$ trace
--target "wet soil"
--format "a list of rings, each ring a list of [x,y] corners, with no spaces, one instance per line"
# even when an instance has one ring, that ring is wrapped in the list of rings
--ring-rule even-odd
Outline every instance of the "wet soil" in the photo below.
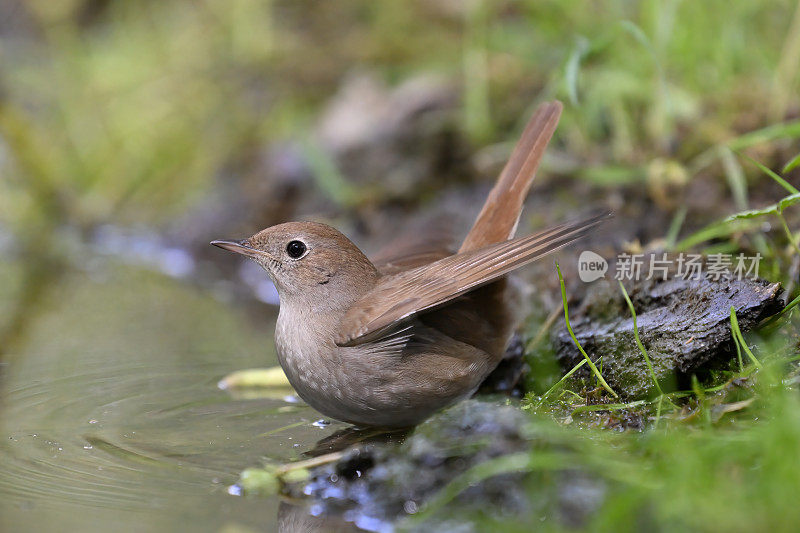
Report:
[[[292,487],[291,497],[303,498],[304,504],[294,509],[292,523],[311,512],[320,523],[330,518],[341,519],[368,530],[390,530],[393,524],[416,531],[413,520],[408,520],[447,485],[477,465],[500,457],[530,453],[537,446],[546,449],[552,446],[546,434],[540,434],[527,415],[514,407],[470,399],[439,414],[420,426],[402,444],[370,443],[353,446],[336,462],[314,469],[308,483]],[[531,480],[523,467],[512,472],[499,472],[471,483],[448,503],[447,519],[427,515],[423,531],[450,530],[469,525],[468,514],[477,511],[495,516],[522,516],[555,520],[565,525],[580,526],[588,515],[601,503],[605,489],[602,483],[574,470],[552,471],[538,498],[530,498],[522,487]],[[286,509],[284,516],[292,514]]]

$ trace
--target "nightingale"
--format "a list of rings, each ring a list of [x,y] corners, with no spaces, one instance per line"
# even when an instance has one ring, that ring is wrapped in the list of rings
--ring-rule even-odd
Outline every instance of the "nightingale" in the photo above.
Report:
[[[278,360],[292,386],[303,400],[324,415],[359,426],[398,428],[416,425],[440,409],[472,395],[503,357],[506,345],[518,323],[517,301],[506,278],[508,273],[561,248],[586,234],[609,215],[603,214],[513,239],[523,205],[538,165],[560,117],[562,106],[558,101],[542,104],[532,116],[467,236],[455,254],[432,230],[400,238],[372,261],[344,235],[328,225],[312,222],[289,222],[270,227],[242,240],[215,240],[211,244],[253,259],[269,274],[279,294],[280,306],[275,335]]]

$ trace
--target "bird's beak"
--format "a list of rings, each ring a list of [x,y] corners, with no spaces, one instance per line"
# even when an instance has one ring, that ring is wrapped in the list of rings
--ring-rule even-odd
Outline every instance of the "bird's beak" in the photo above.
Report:
[[[265,253],[259,250],[253,248],[248,245],[247,240],[236,241],[222,240],[214,240],[209,243],[213,245],[232,252],[244,255],[249,257],[254,258],[260,255],[265,255]]]

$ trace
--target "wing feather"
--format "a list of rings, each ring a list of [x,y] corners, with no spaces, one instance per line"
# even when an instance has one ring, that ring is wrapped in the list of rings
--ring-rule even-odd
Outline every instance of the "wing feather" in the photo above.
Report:
[[[336,342],[339,346],[349,346],[366,342],[377,337],[402,321],[419,313],[443,304],[477,287],[490,282],[512,271],[559,249],[587,234],[590,230],[608,218],[608,212],[578,222],[562,224],[541,232],[521,238],[495,244],[473,251],[456,254],[432,263],[381,278],[377,285],[356,302],[343,317]]]

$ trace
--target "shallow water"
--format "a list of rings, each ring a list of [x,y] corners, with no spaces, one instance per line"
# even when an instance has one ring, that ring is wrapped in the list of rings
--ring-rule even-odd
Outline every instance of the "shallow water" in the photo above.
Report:
[[[274,314],[267,308],[254,321],[202,290],[165,277],[124,267],[70,275],[49,299],[45,312],[30,319],[36,321],[22,347],[2,369],[0,393],[0,531],[61,530],[171,531],[175,530],[220,531],[276,530],[279,498],[244,498],[227,493],[243,468],[261,465],[264,459],[281,462],[295,459],[342,425],[313,426],[319,415],[305,405],[284,400],[291,391],[275,391],[273,398],[238,399],[217,388],[218,379],[236,369],[275,365],[272,341]]]

